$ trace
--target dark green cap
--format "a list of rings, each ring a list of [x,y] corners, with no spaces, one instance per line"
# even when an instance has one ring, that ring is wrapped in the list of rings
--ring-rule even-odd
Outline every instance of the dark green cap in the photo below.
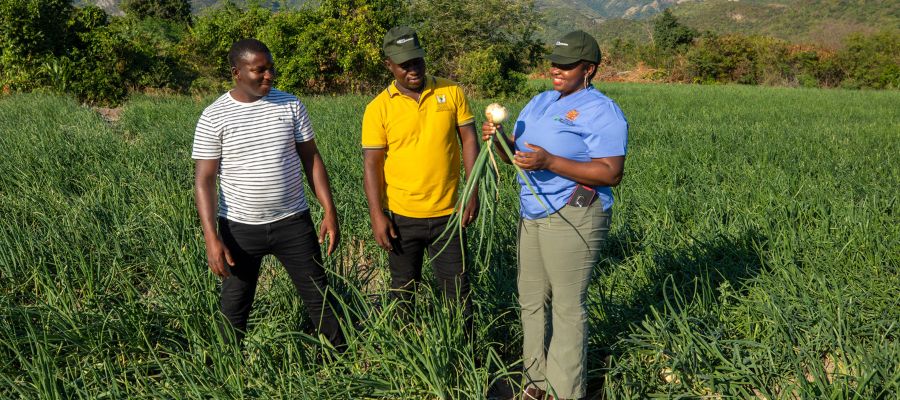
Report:
[[[425,53],[420,44],[419,39],[415,31],[408,27],[404,26],[391,28],[386,34],[383,43],[383,49],[385,56],[389,58],[396,64],[401,64],[412,59],[425,57]]]
[[[572,64],[582,60],[594,63],[599,64],[601,57],[601,53],[597,41],[590,35],[583,31],[579,30],[567,34],[555,42],[552,53],[547,57],[553,62],[559,64]]]

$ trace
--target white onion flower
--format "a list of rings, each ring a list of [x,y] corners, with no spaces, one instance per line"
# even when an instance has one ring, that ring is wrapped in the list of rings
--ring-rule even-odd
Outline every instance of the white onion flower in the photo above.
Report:
[[[494,124],[499,124],[503,122],[507,119],[508,115],[507,109],[503,106],[497,103],[491,103],[486,107],[485,112],[486,117],[488,121]]]

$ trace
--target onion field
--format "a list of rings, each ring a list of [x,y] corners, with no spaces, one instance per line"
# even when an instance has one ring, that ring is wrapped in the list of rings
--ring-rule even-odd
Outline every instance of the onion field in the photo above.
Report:
[[[361,117],[369,96],[304,97],[331,180],[344,236],[339,251],[324,261],[341,300],[349,349],[341,355],[319,344],[288,276],[274,259],[266,258],[244,348],[227,347],[217,333],[217,278],[209,272],[193,197],[192,135],[201,110],[215,98],[136,96],[127,103],[114,122],[68,98],[46,94],[13,94],[0,99],[0,398],[46,398],[508,399],[519,389],[521,338],[515,288],[517,202],[514,169],[500,164],[495,191],[482,196],[482,216],[468,229],[476,334],[468,341],[460,314],[423,285],[413,321],[404,323],[387,297],[387,256],[373,241],[362,184]],[[599,88],[619,103],[631,125],[625,176],[615,193],[612,231],[590,289],[589,399],[700,398],[762,398],[897,399],[900,385],[900,92],[855,91],[727,86],[602,84]],[[475,99],[471,103],[481,125],[484,107],[497,99]],[[528,98],[503,100],[515,117]],[[322,213],[312,200],[314,221]]]

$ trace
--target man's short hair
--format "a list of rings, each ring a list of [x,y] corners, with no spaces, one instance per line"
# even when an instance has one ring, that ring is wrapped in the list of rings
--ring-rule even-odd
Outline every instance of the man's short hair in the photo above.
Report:
[[[232,67],[237,67],[240,60],[242,58],[248,53],[264,53],[271,56],[271,53],[267,46],[259,40],[251,38],[243,39],[237,41],[232,45],[228,54],[228,58],[229,62]]]

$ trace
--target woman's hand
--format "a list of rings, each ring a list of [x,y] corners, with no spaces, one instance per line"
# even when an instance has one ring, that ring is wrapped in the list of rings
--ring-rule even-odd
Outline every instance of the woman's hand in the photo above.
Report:
[[[490,140],[492,136],[496,135],[498,131],[502,130],[502,125],[497,125],[487,121],[485,121],[482,126],[482,141],[486,141]]]
[[[514,157],[513,163],[517,166],[525,170],[542,170],[549,169],[556,157],[548,152],[542,147],[530,144],[526,142],[525,146],[532,150],[531,152],[516,151]]]
[[[487,141],[491,140],[491,138],[496,136],[494,143],[498,149],[497,153],[505,163],[510,163],[511,161],[504,150],[501,150],[500,140],[505,141],[506,147],[510,149],[514,149],[515,143],[504,134],[503,124],[495,124],[491,122],[485,121],[482,126],[482,140]]]

